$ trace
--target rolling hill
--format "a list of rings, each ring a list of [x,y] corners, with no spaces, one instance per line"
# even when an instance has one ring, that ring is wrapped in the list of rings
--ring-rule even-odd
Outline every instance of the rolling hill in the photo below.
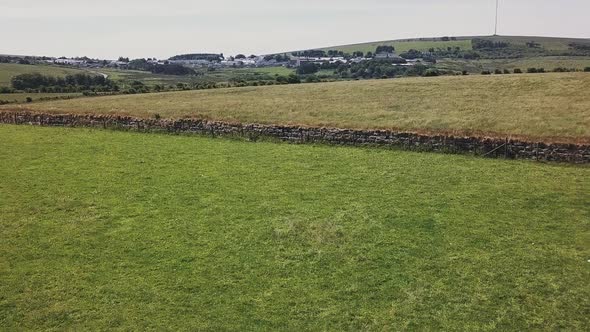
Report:
[[[498,55],[488,51],[483,52],[483,56],[492,58],[497,57],[523,57],[544,55],[545,56],[582,55],[590,56],[590,39],[563,38],[557,37],[499,36],[476,36],[472,37],[458,37],[424,38],[381,41],[337,46],[321,48],[319,49],[326,51],[332,50],[350,53],[357,51],[367,52],[369,51],[374,52],[377,46],[383,45],[394,46],[397,52],[400,53],[413,49],[420,51],[427,51],[431,49],[443,49],[460,47],[463,50],[477,50],[473,42],[475,40],[481,40],[496,43],[507,43],[506,47],[501,47],[502,51]]]

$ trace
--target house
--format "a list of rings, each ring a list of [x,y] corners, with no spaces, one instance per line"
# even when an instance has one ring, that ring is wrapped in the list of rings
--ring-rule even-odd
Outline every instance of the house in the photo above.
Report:
[[[390,52],[379,52],[381,53],[377,53],[374,58],[377,59],[398,59],[402,57],[400,57],[394,53]]]
[[[75,65],[81,65],[85,63],[85,61],[81,60],[69,59],[65,59],[61,58],[59,59],[55,59],[54,62],[55,64],[70,65],[74,66]]]

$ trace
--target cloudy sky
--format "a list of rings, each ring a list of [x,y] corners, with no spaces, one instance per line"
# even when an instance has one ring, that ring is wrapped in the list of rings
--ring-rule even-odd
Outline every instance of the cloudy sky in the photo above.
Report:
[[[493,33],[495,0],[299,0],[295,1],[271,0],[157,0],[103,0],[99,1],[75,0],[0,0],[0,54],[27,54],[55,56],[83,56],[106,58],[115,58],[119,56],[165,58],[179,53],[210,52],[260,54],[362,42],[404,38],[455,35],[489,35]],[[505,35],[563,36],[590,38],[590,25],[588,15],[590,8],[590,0],[501,0],[499,33]]]

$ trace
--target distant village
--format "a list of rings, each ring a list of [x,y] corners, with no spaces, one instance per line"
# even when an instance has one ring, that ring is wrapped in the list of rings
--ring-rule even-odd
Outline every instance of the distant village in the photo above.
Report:
[[[279,66],[296,68],[308,63],[320,65],[325,64],[345,64],[358,63],[370,60],[389,60],[396,66],[412,66],[422,61],[428,61],[429,54],[420,52],[418,56],[403,57],[396,54],[392,46],[383,46],[377,48],[376,52],[354,52],[354,54],[347,54],[337,51],[314,50],[270,55],[254,55],[246,56],[241,54],[226,57],[222,54],[216,54],[202,53],[179,55],[164,60],[152,58],[131,60],[121,57],[116,60],[93,59],[86,57],[77,57],[71,58],[61,57],[57,58],[51,57],[28,57],[6,56],[1,57],[2,62],[31,63],[42,63],[87,68],[103,68],[134,69],[134,61],[140,61],[145,64],[156,66],[179,65],[190,68],[229,68],[252,67],[275,67]]]

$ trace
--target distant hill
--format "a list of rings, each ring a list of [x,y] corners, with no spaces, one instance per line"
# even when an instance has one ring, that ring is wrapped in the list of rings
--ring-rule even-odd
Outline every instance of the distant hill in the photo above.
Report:
[[[454,50],[458,48],[464,52],[469,51],[475,51],[483,58],[511,58],[539,56],[590,56],[590,39],[516,36],[498,36],[450,37],[405,39],[373,42],[318,48],[324,51],[336,51],[351,54],[355,52],[375,52],[376,48],[383,45],[394,46],[397,53],[407,52],[412,49],[423,52],[443,50]]]

